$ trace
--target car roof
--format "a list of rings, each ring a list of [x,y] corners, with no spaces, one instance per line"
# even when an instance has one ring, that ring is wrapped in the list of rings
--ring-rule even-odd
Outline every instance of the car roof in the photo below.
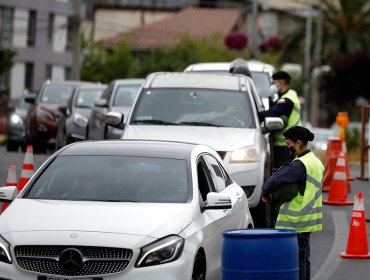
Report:
[[[209,62],[205,63],[198,63],[189,65],[184,71],[185,72],[190,72],[194,71],[195,72],[199,71],[200,72],[204,71],[205,72],[209,71],[224,72],[228,72],[230,71],[231,63],[229,62]],[[248,64],[248,69],[253,72],[265,72],[270,74],[270,76],[275,72],[275,68],[270,64],[265,63],[257,60],[247,60],[249,61],[244,61]]]
[[[147,80],[144,86],[146,88],[204,88],[211,89],[232,90],[239,91],[246,87],[246,83],[251,82],[249,78],[245,76],[239,75],[220,75],[211,73],[203,74],[198,73],[194,72],[159,72],[150,74],[147,79]]]
[[[76,85],[88,84],[95,85],[100,83],[98,83],[85,81],[67,80],[46,80],[48,81],[44,81],[43,85]]]
[[[150,140],[121,140],[94,141],[85,141],[79,142],[66,146],[66,148],[62,150],[59,156],[72,155],[76,155],[80,156],[85,155],[100,155],[109,156],[107,155],[132,156],[159,157],[167,158],[189,159],[191,153],[194,148],[200,145],[188,143],[168,141]]]
[[[144,83],[145,79],[117,79],[115,80],[114,80],[110,83],[121,84],[134,84],[132,83],[137,84]]]

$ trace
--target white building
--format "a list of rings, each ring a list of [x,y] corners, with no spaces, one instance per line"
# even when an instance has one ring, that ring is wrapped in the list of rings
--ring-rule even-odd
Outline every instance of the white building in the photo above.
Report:
[[[13,60],[14,64],[11,70],[0,77],[0,92],[10,89],[10,98],[16,98],[20,96],[25,88],[32,90],[37,90],[45,79],[61,80],[68,79],[70,74],[72,63],[72,56],[70,34],[71,27],[69,18],[74,15],[73,6],[70,0],[0,0],[0,47],[14,49],[16,54]]]

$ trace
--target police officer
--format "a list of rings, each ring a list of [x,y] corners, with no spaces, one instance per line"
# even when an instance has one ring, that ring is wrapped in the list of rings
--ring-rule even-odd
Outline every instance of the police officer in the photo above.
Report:
[[[307,147],[307,142],[314,140],[314,134],[307,129],[301,126],[296,126],[287,130],[284,134],[285,140],[288,148],[296,157],[293,161],[274,172],[264,185],[262,189],[262,201],[265,203],[270,203],[276,192],[288,188],[290,189],[288,193],[295,193],[291,197],[281,204],[278,215],[275,228],[284,229],[292,229],[298,231],[299,258],[299,280],[310,279],[310,233],[322,230],[322,180],[324,168],[322,163]]]
[[[274,93],[278,92],[279,98],[273,106],[268,110],[257,113],[261,122],[267,117],[284,117],[286,120],[284,130],[274,133],[273,138],[274,145],[273,150],[273,167],[277,169],[285,164],[289,163],[293,158],[288,149],[284,139],[283,132],[292,127],[300,124],[301,122],[300,114],[301,108],[299,100],[296,92],[290,88],[291,75],[284,71],[280,71],[272,74],[272,83],[271,88]]]

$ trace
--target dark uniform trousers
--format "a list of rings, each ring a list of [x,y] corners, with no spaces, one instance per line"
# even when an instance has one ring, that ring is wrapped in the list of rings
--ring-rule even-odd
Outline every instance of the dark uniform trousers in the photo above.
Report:
[[[299,280],[309,280],[310,278],[310,232],[304,232],[302,233],[298,233],[297,238],[298,238],[299,254]]]

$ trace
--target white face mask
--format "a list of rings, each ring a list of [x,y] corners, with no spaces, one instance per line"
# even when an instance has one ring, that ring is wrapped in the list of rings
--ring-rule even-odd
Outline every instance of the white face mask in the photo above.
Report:
[[[270,87],[271,93],[276,94],[278,94],[278,89],[276,85],[277,84],[271,84]]]

